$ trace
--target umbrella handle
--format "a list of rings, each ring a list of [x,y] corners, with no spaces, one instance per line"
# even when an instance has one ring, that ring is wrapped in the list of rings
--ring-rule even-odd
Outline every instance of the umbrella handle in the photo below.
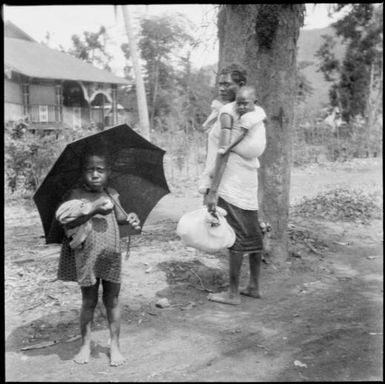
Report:
[[[125,259],[127,261],[130,255],[130,249],[131,237],[129,234],[127,240],[127,245]],[[124,208],[113,198],[107,190],[108,189],[104,188],[105,193],[109,196],[116,205],[124,212],[125,212]]]
[[[108,191],[105,187],[104,190],[104,191],[111,199],[122,211],[126,213],[126,212],[122,206],[116,201]]]
[[[131,237],[129,234],[127,240],[127,245],[125,258],[126,262],[129,258],[130,254],[130,249]]]

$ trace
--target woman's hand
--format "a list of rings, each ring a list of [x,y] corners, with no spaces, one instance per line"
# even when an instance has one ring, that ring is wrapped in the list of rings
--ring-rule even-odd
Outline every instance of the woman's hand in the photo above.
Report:
[[[135,213],[129,213],[127,216],[127,217],[126,221],[133,226],[134,229],[139,230],[140,228],[140,221],[138,217]]]
[[[209,191],[205,196],[204,200],[204,204],[206,205],[209,212],[215,212],[218,199],[218,193],[211,190],[209,190]]]

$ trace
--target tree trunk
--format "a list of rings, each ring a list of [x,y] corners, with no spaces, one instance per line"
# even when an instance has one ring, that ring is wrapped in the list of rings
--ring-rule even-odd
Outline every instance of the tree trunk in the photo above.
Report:
[[[152,128],[153,127],[154,129],[154,124],[155,110],[157,98],[158,89],[159,77],[159,59],[156,59],[155,65],[154,84],[153,95],[152,102],[152,106],[150,122]]]
[[[296,92],[296,47],[300,28],[303,24],[304,4],[227,4],[221,6],[218,16],[219,56],[219,69],[233,62],[238,62],[246,67],[248,74],[248,84],[256,86],[259,103],[264,109],[267,115],[266,129],[267,139],[267,147],[261,158],[261,167],[259,171],[259,184],[260,214],[263,219],[269,221],[272,227],[270,242],[270,251],[276,262],[281,263],[286,261],[288,254],[288,238],[287,229],[289,210],[289,199],[290,177],[292,158],[292,148],[291,144],[293,128],[294,107]]]
[[[122,5],[123,16],[125,24],[126,32],[128,37],[131,55],[135,74],[136,86],[137,100],[141,132],[144,138],[148,140],[150,139],[150,128],[146,97],[144,83],[142,78],[141,69],[135,38],[132,30],[130,16],[128,9],[128,5]]]

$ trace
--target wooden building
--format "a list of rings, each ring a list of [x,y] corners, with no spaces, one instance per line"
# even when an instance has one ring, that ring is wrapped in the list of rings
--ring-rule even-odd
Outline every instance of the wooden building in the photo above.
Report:
[[[27,120],[29,129],[54,129],[69,126],[75,128],[92,124],[96,124],[102,128],[120,123],[123,118],[119,112],[119,107],[117,103],[117,87],[130,84],[127,80],[116,76],[109,72],[95,67],[70,55],[48,47],[37,42],[11,22],[7,21],[4,26],[4,112],[5,122],[16,122],[22,119]]]

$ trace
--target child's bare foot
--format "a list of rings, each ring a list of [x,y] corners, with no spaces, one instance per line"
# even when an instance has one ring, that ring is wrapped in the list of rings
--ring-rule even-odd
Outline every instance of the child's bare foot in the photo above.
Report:
[[[246,296],[252,297],[255,298],[259,298],[261,297],[259,291],[259,289],[255,287],[249,286],[246,287],[240,290],[240,294]]]
[[[86,345],[88,344],[82,346],[79,352],[74,358],[73,361],[79,364],[85,364],[89,362],[90,358],[90,345]]]
[[[110,366],[118,366],[122,365],[126,363],[126,360],[121,353],[118,346],[116,344],[112,343],[111,342],[110,351]]]
[[[208,300],[225,304],[236,305],[237,305],[241,304],[241,300],[240,297],[235,295],[228,292],[220,292],[222,293],[217,293],[215,294],[211,293],[207,296]]]

